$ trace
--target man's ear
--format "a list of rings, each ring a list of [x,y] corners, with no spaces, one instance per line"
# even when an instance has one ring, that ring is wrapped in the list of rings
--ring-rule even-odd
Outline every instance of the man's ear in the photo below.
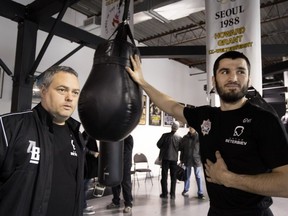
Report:
[[[215,76],[213,76],[211,77],[212,81],[212,86],[215,90],[216,87],[216,85],[215,82],[216,84],[215,77]]]
[[[45,87],[41,87],[40,90],[40,94],[41,98],[44,96],[47,91],[47,90]]]
[[[251,84],[251,77],[249,77],[248,80],[248,87],[249,87],[253,86]]]

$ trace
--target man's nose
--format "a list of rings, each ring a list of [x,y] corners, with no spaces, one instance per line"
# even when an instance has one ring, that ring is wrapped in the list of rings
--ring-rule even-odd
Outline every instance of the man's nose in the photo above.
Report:
[[[67,102],[68,101],[72,101],[73,97],[73,93],[71,92],[67,92],[66,97]]]
[[[229,80],[232,81],[237,81],[238,80],[237,73],[235,72],[231,72],[229,75]]]

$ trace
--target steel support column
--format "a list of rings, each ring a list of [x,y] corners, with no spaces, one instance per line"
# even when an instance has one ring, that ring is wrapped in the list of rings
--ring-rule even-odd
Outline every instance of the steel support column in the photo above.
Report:
[[[11,112],[20,111],[26,110],[31,108],[32,96],[33,81],[34,81],[33,77],[29,77],[29,73],[35,60],[36,44],[38,25],[28,20],[24,20],[18,24],[18,31],[16,52],[15,67],[13,83],[12,99],[11,106]]]

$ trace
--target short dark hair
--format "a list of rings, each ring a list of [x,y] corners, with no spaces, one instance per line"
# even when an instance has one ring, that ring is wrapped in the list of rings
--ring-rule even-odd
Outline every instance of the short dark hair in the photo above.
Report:
[[[78,73],[73,69],[71,67],[65,66],[58,66],[56,65],[51,67],[39,75],[36,79],[36,84],[39,88],[44,87],[48,88],[51,83],[53,77],[56,73],[61,72],[69,73],[78,77]]]
[[[235,59],[240,58],[245,60],[247,64],[248,68],[248,72],[250,75],[250,69],[251,67],[249,59],[242,53],[237,51],[229,51],[227,52],[226,52],[219,56],[216,60],[213,67],[213,75],[216,76],[216,72],[219,67],[219,64],[221,60],[227,58],[231,59]]]

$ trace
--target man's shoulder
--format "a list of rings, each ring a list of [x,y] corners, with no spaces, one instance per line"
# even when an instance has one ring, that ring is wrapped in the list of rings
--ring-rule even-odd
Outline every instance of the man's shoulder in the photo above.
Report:
[[[33,113],[30,109],[29,111],[17,112],[10,113],[4,114],[0,116],[1,126],[0,125],[1,130],[5,131],[6,135],[10,134],[17,133],[17,131],[22,130],[22,129],[28,131],[33,127],[33,121],[34,123]]]
[[[184,114],[185,116],[188,115],[198,116],[204,114],[213,113],[219,111],[219,107],[213,107],[209,105],[205,105],[201,106],[192,108],[189,107],[185,107]]]
[[[166,132],[168,133],[163,133],[162,136],[168,136],[172,133],[170,132]]]
[[[26,117],[31,115],[34,112],[31,110],[26,110],[28,111],[14,112],[8,113],[0,115],[0,117],[3,121],[12,120],[10,121],[14,120],[18,120]]]

